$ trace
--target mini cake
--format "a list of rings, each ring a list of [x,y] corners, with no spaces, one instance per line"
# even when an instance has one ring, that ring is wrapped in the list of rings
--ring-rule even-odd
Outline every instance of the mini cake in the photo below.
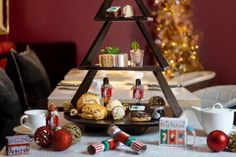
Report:
[[[151,119],[151,118],[150,114],[146,113],[147,112],[137,111],[132,111],[134,112],[130,112],[129,117],[131,121],[150,121]]]

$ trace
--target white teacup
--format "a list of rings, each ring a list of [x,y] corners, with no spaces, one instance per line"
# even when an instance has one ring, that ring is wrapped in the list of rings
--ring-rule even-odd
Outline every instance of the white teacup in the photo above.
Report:
[[[34,134],[37,129],[38,128],[42,126],[45,126],[46,124],[46,118],[48,111],[46,110],[28,110],[26,111],[25,111],[23,116],[20,118],[20,122],[21,126],[31,130],[32,133]]]

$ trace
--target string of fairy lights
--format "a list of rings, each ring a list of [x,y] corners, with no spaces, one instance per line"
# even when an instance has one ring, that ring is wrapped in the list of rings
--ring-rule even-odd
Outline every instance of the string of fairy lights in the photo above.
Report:
[[[169,68],[164,72],[165,78],[171,78],[178,75],[183,73],[202,70],[203,67],[199,60],[198,52],[199,46],[199,41],[201,37],[201,33],[195,30],[193,24],[191,6],[191,0],[154,0],[153,7],[152,16],[154,17],[155,27],[154,32],[156,45],[159,47],[164,56],[167,60],[169,64]]]

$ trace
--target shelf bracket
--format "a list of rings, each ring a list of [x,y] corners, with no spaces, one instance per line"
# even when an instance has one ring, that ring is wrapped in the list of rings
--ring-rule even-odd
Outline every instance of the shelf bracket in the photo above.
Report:
[[[153,73],[157,80],[167,101],[169,105],[170,106],[174,116],[177,117],[178,117],[182,114],[183,110],[182,109],[179,105],[171,89],[165,79],[164,76],[163,76],[161,71],[157,70],[153,71]]]
[[[71,101],[72,105],[75,107],[79,98],[85,93],[87,92],[90,86],[91,85],[94,78],[96,76],[97,70],[89,70],[86,75],[79,87]]]

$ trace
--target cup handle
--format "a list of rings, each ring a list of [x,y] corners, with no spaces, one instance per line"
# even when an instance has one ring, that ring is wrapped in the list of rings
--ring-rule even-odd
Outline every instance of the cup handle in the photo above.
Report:
[[[24,124],[24,119],[27,119],[28,117],[28,115],[23,115],[22,117],[21,115],[20,122],[21,126],[31,130],[30,127]]]

